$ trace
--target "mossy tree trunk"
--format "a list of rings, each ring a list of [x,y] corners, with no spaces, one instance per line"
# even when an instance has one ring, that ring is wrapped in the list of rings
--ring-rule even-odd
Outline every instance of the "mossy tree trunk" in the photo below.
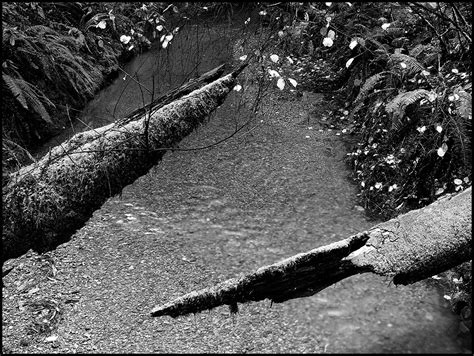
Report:
[[[394,284],[410,284],[441,272],[472,259],[472,209],[471,205],[472,189],[468,188],[460,194],[443,198],[422,209],[414,210],[388,221],[375,226],[371,229],[348,238],[307,252],[301,253],[269,266],[262,267],[255,272],[235,279],[231,279],[209,288],[192,292],[174,300],[156,307],[151,312],[152,316],[168,315],[174,317],[214,308],[225,304],[231,306],[231,311],[236,311],[237,303],[241,303],[269,299],[274,302],[283,302],[289,299],[309,296],[343,279],[356,274],[370,272],[393,278]]]
[[[229,74],[217,79],[222,73],[221,66],[203,76],[204,80],[190,82],[172,95],[167,95],[143,110],[132,113],[127,119],[99,128],[77,134],[63,144],[54,148],[39,161],[23,168],[11,175],[7,184],[3,185],[3,209],[2,264],[5,260],[17,257],[32,249],[41,252],[49,250],[68,240],[77,229],[81,228],[92,215],[108,198],[121,192],[123,188],[148,172],[162,157],[168,148],[172,147],[201,124],[224,100],[235,84],[235,78],[245,67],[246,62]],[[203,85],[211,79],[215,80],[199,88],[198,84]]]

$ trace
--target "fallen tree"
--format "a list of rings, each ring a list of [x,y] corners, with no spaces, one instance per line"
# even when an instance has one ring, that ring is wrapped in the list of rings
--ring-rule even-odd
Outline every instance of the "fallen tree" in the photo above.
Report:
[[[156,100],[149,105],[130,114],[127,118],[103,127],[79,133],[64,143],[54,148],[40,160],[15,172],[8,177],[8,181],[2,188],[3,198],[2,264],[8,259],[20,256],[30,249],[40,252],[50,250],[67,241],[77,229],[81,228],[92,215],[108,198],[121,192],[123,188],[148,172],[162,157],[168,148],[172,147],[197,127],[204,122],[205,118],[222,103],[235,84],[235,78],[246,66],[247,62],[222,78],[223,66],[218,67],[199,78],[191,81],[180,88]]]
[[[191,313],[195,313],[214,308],[221,305],[229,305],[232,313],[237,311],[237,303],[242,303],[267,299],[277,303],[283,302],[289,299],[310,296],[343,279],[356,274],[370,272],[393,278],[394,284],[410,284],[446,270],[464,262],[472,259],[472,216],[471,199],[472,191],[471,187],[459,194],[445,197],[421,209],[411,211],[392,220],[376,225],[371,229],[348,238],[304,253],[298,254],[274,264],[260,268],[255,272],[222,282],[216,286],[189,293],[165,304],[156,306],[150,313],[155,317],[166,315],[174,317]]]

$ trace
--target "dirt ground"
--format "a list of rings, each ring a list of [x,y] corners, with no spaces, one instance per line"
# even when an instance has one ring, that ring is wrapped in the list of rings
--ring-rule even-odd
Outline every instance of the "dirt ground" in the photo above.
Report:
[[[340,131],[321,126],[308,113],[324,109],[327,103],[322,96],[310,94],[299,97],[275,89],[252,124],[231,139],[206,150],[169,152],[155,169],[125,189],[121,197],[111,198],[69,242],[43,256],[30,253],[6,264],[15,267],[4,279],[2,311],[2,348],[4,353],[126,353],[130,352],[189,353],[194,352],[261,353],[266,352],[317,353],[466,353],[457,339],[458,323],[439,291],[426,280],[410,286],[394,286],[389,280],[370,274],[354,276],[313,296],[271,305],[269,301],[240,305],[238,314],[232,317],[227,307],[220,307],[210,312],[174,319],[168,317],[152,318],[148,315],[153,307],[190,291],[208,286],[300,252],[348,237],[373,225],[355,205],[356,190],[347,179],[348,172],[344,163],[345,149]],[[247,111],[237,108],[239,93],[233,93],[208,123],[183,141],[180,148],[203,147],[227,136],[250,116]]]

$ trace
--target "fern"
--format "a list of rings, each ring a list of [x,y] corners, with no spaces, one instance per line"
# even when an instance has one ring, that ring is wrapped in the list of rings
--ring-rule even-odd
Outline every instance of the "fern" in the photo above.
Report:
[[[39,115],[42,119],[48,123],[52,124],[50,116],[43,104],[42,101],[46,102],[45,103],[54,107],[54,105],[41,91],[36,88],[31,84],[21,78],[15,78],[5,73],[2,73],[2,77],[4,81],[16,100],[21,104],[23,108],[27,110],[30,108]]]
[[[13,78],[7,74],[3,73],[2,72],[2,77],[4,81],[16,100],[26,109],[28,109],[28,106],[23,91],[18,84],[16,79]]]
[[[393,119],[400,119],[404,116],[406,108],[410,105],[423,98],[429,98],[430,91],[423,89],[417,89],[417,90],[406,92],[400,93],[385,106],[385,110],[390,114],[393,114]]]
[[[382,72],[374,75],[370,77],[366,80],[364,84],[361,88],[355,102],[356,103],[363,101],[366,97],[369,92],[374,89],[377,84],[384,78],[385,78],[385,74],[389,72]]]
[[[406,64],[406,68],[404,69],[409,76],[413,74],[415,74],[421,71],[425,70],[424,66],[417,61],[414,57],[407,55],[399,53],[395,53],[390,55],[389,63],[393,66],[391,67],[393,67],[398,69],[396,65],[402,62]]]

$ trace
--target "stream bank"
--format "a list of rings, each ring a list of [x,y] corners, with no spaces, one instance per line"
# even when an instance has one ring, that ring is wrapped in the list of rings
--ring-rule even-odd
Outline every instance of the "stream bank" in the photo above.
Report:
[[[301,97],[273,88],[256,117],[241,103],[241,94],[234,92],[205,125],[182,141],[180,148],[190,149],[209,145],[233,133],[236,128],[252,117],[252,125],[236,134],[233,138],[206,150],[168,152],[156,168],[123,190],[122,196],[111,198],[69,242],[42,257],[31,253],[12,262],[17,266],[5,279],[3,294],[3,347],[12,352],[243,352],[369,352],[458,353],[464,351],[456,341],[457,321],[436,289],[425,282],[395,287],[386,279],[368,274],[351,277],[313,296],[272,305],[267,301],[239,306],[240,312],[233,318],[224,306],[208,313],[176,319],[148,317],[152,307],[192,290],[202,288],[300,252],[333,242],[373,226],[355,206],[355,188],[347,179],[344,144],[337,132],[308,121],[309,112],[324,110],[326,104],[321,95],[308,93]],[[56,321],[51,331],[40,333],[45,315]],[[210,43],[208,67],[215,67]],[[96,103],[98,109],[108,104],[108,99]]]

